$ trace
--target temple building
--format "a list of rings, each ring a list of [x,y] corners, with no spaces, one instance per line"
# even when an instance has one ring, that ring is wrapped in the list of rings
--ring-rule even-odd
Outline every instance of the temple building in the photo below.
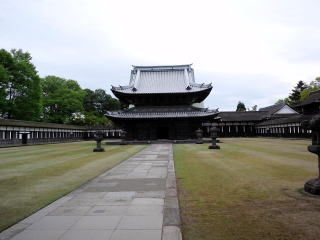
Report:
[[[129,85],[116,87],[112,86],[112,93],[123,102],[129,105],[130,108],[106,113],[106,116],[119,126],[126,131],[126,140],[146,140],[163,139],[182,140],[195,138],[195,131],[200,128],[204,122],[213,122],[219,111],[195,106],[198,103],[202,103],[210,93],[212,89],[212,84],[199,84],[195,82],[194,71],[191,65],[176,65],[172,66],[133,66],[130,79]]]

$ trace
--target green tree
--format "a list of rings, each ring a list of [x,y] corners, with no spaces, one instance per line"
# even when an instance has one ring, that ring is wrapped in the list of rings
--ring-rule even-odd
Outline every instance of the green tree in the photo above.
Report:
[[[82,117],[84,108],[83,107],[83,103],[85,92],[81,88],[77,82],[73,80],[68,80],[54,76],[48,76],[42,79],[43,98],[43,104],[44,108],[43,111],[43,115],[44,121],[58,123],[71,123],[75,122],[79,124],[79,120],[81,122]]]
[[[1,116],[5,118],[27,120],[39,120],[42,108],[41,93],[40,78],[37,73],[35,66],[31,62],[32,59],[30,53],[14,49],[9,52],[1,48],[0,53],[0,98]]]
[[[301,92],[307,88],[308,88],[308,86],[304,81],[300,80],[294,88],[291,93],[288,97],[288,103],[290,106],[294,106],[300,103],[301,96]]]
[[[257,111],[258,106],[256,105],[254,105],[251,110],[252,111]]]
[[[280,99],[275,102],[275,104],[284,103],[288,103],[289,99],[287,98],[283,98],[285,99]]]
[[[320,77],[317,77],[315,80],[310,82],[309,86],[300,93],[300,102],[301,102],[307,98],[309,96],[310,92],[315,91],[319,89],[320,89]]]
[[[120,109],[121,108],[121,104],[120,103],[117,99],[113,98],[102,89],[97,89],[93,91],[89,89],[84,90],[86,94],[84,100],[85,122],[86,124],[91,125],[98,125],[110,123],[110,122],[104,115],[107,111]]]
[[[240,101],[239,101],[237,105],[236,111],[246,111],[246,108],[244,103]]]

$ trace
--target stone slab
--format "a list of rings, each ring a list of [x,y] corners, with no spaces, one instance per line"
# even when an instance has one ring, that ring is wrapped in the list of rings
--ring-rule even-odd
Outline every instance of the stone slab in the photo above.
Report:
[[[67,230],[69,231],[65,232],[59,240],[108,240],[110,239],[113,232],[113,230]]]
[[[161,240],[161,230],[116,230],[113,234],[111,238],[111,240]]]

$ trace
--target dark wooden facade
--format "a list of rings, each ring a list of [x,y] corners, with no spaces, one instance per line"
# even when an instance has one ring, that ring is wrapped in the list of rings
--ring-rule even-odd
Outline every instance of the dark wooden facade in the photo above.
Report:
[[[117,129],[112,126],[101,126],[99,127],[95,126],[91,127],[49,123],[28,121],[15,120],[7,119],[0,119],[0,147],[15,146],[25,145],[40,144],[59,143],[93,139],[93,136],[96,131],[99,130],[103,132],[105,138],[117,138],[121,137],[121,130]]]
[[[194,79],[194,72],[190,65],[180,65],[176,66],[134,66],[131,75],[129,86],[112,87],[112,93],[124,102],[135,106],[115,112],[109,112],[105,115],[127,132],[126,139],[131,140],[175,139],[180,140],[196,138],[195,131],[201,127],[203,122],[208,121],[213,121],[218,112],[217,110],[209,110],[205,108],[194,107],[193,104],[201,102],[208,96],[212,89],[211,84],[197,84]]]
[[[219,125],[220,128],[219,137],[249,137],[253,136],[274,137],[289,137],[309,138],[311,135],[311,131],[303,129],[301,126],[302,121],[308,120],[314,115],[310,114],[301,114],[297,112],[284,103],[282,103],[259,109],[259,111],[231,112],[220,112],[218,116],[222,119]]]

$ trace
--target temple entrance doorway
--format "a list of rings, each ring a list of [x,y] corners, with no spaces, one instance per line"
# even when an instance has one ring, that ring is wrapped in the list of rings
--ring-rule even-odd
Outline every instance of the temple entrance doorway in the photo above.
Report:
[[[169,127],[161,126],[160,125],[157,129],[157,139],[169,139]]]

